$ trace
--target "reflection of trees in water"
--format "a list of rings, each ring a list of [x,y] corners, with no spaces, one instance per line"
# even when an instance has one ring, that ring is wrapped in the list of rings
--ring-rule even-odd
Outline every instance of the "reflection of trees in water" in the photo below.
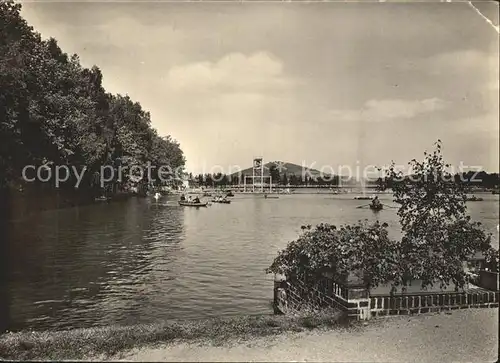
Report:
[[[211,299],[217,299],[217,306],[221,311],[239,309],[251,311],[257,303],[248,297],[266,296],[269,284],[263,271],[282,244],[296,238],[301,224],[315,224],[326,221],[337,225],[354,220],[367,218],[389,223],[391,227],[391,237],[397,238],[395,209],[385,209],[378,214],[365,209],[356,209],[357,202],[350,200],[326,201],[323,196],[292,196],[288,199],[268,200],[258,196],[236,200],[230,205],[215,205],[203,209],[177,207],[176,197],[160,199],[158,203],[151,199],[134,198],[127,201],[40,213],[11,225],[11,237],[0,241],[7,241],[9,262],[1,267],[9,266],[10,304],[1,305],[8,295],[0,294],[0,312],[9,315],[18,328],[27,327],[29,319],[48,317],[47,321],[33,322],[35,329],[109,323],[134,323],[143,318],[154,318],[189,310],[193,300],[198,299],[195,309],[201,313],[214,309]],[[488,231],[495,233],[498,222],[498,198],[494,204],[485,196],[485,202],[470,203],[469,208],[472,218],[483,222]],[[230,289],[231,297],[221,303],[221,292],[227,295]],[[61,300],[36,305],[32,303],[44,300]],[[247,294],[238,299],[239,306],[234,305],[232,298]],[[203,280],[211,280],[204,287],[196,284]]]
[[[65,231],[63,226],[70,225],[75,216],[75,209],[66,209],[61,211],[55,210],[35,213],[9,223],[10,233],[5,241],[8,245],[9,267],[9,292],[12,299],[10,303],[11,329],[15,329],[20,320],[32,319],[45,315],[49,316],[54,314],[53,308],[63,308],[67,285],[76,285],[70,280],[81,277],[78,273],[67,269],[68,263],[64,263],[68,254],[72,265],[78,266],[79,251],[75,251],[75,242]],[[53,301],[49,304],[34,304],[38,301]]]
[[[29,230],[24,223],[17,224],[15,232],[7,243],[17,248],[11,250],[12,275],[10,291],[15,301],[11,303],[16,310],[10,315],[21,326],[30,319],[45,315],[51,317],[46,323],[52,327],[58,322],[63,326],[78,317],[84,325],[104,319],[114,311],[119,315],[128,310],[127,305],[135,304],[131,296],[139,296],[143,285],[149,284],[151,274],[159,260],[164,261],[175,259],[175,254],[165,254],[165,246],[178,246],[179,236],[183,233],[180,210],[172,213],[166,208],[159,210],[150,209],[144,199],[132,199],[126,202],[105,204],[42,213],[32,217],[36,221]],[[40,301],[52,301],[45,304],[33,305]]]
[[[100,294],[103,298],[98,299],[98,304],[101,309],[109,312],[104,320],[113,323],[118,322],[128,324],[140,322],[141,315],[149,315],[149,311],[155,303],[150,300],[166,290],[166,283],[176,278],[178,273],[175,268],[175,263],[184,231],[183,219],[183,209],[164,205],[151,204],[146,200],[142,200],[139,207],[130,212],[128,223],[132,223],[132,214],[139,213],[147,217],[142,220],[141,237],[133,239],[128,249],[119,251],[120,257],[114,267],[114,277],[106,281],[106,293]],[[142,310],[148,314],[141,314]],[[123,290],[126,294],[120,294]]]
[[[0,188],[0,213],[0,334],[8,328],[10,317],[10,295],[8,287],[9,281],[9,267],[10,263],[7,244],[9,233],[9,225],[8,221],[10,216],[10,200],[8,190]]]

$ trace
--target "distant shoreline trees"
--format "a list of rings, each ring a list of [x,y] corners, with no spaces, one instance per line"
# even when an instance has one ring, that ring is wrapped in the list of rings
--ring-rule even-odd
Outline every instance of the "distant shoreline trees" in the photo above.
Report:
[[[307,176],[303,177],[292,174],[283,173],[281,176],[275,175],[272,179],[272,185],[279,187],[299,187],[303,186],[318,187],[335,187],[339,185],[337,177],[327,177],[323,178],[319,177],[315,178]],[[203,174],[191,175],[190,180],[200,186],[213,188],[214,187],[226,187],[246,184],[245,183],[245,177],[251,176],[243,173],[239,174],[233,174],[229,175],[221,173],[207,173]],[[247,185],[252,185],[252,180],[247,178]],[[268,183],[267,178],[264,182]]]
[[[324,177],[320,176],[314,177],[291,174],[285,172],[281,173],[277,170],[271,167],[269,173],[271,175],[273,185],[280,187],[300,187],[304,186],[317,187],[338,187],[344,185],[337,175],[333,176],[325,175]],[[478,188],[498,190],[500,187],[500,177],[498,173],[489,173],[482,171],[480,172],[473,172],[461,173],[451,176],[457,185],[461,185],[466,188]],[[197,185],[205,187],[218,187],[240,185],[244,185],[245,176],[251,176],[244,173],[229,174],[219,173],[207,173],[194,175],[190,172],[189,179]],[[391,189],[393,185],[391,180],[386,178],[380,178],[370,183],[365,184],[381,190]],[[246,185],[251,185],[252,181],[248,177]]]
[[[485,171],[481,171],[477,172],[468,171],[468,172],[457,173],[453,175],[450,175],[450,179],[454,180],[456,185],[460,185],[467,189],[476,188],[491,190],[498,190],[500,187],[500,173],[489,173]],[[394,185],[392,180],[385,178],[379,178],[372,184],[377,186],[377,188],[381,190],[392,189]],[[406,179],[410,179],[410,176],[406,176]]]

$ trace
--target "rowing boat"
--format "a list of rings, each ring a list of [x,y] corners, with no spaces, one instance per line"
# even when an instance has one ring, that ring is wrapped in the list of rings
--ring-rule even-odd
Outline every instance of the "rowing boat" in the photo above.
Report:
[[[382,204],[376,205],[370,204],[370,209],[371,209],[375,211],[379,211],[383,209],[383,205]]]
[[[221,200],[213,199],[212,202],[214,203],[218,203],[229,204],[232,202],[229,200]]]
[[[101,197],[97,197],[93,200],[95,201],[98,202],[106,202],[110,200],[111,199],[110,197],[100,196]]]
[[[209,204],[205,202],[206,203],[199,202],[199,203],[184,201],[178,201],[179,205],[183,206],[200,207],[205,207]]]
[[[468,197],[467,196],[466,201],[483,201],[483,198],[478,197],[474,196],[470,197]]]

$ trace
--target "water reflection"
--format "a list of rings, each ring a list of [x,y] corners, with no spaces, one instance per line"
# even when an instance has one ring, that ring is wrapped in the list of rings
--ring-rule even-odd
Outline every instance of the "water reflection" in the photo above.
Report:
[[[300,225],[324,223],[339,225],[365,219],[389,223],[391,237],[398,238],[399,227],[396,209],[387,208],[379,213],[373,213],[370,209],[357,207],[367,203],[353,200],[351,196],[297,195],[283,195],[278,199],[248,196],[236,196],[229,205],[215,204],[207,208],[179,207],[174,198],[163,198],[157,202],[152,199],[131,199],[127,201],[36,213],[11,223],[7,240],[8,270],[8,293],[1,295],[3,310],[9,317],[9,330],[15,330],[28,327],[38,329],[56,329],[97,325],[145,323],[172,318],[191,318],[221,315],[271,313],[269,302],[272,298],[272,277],[263,273],[279,250],[301,233]],[[494,234],[494,243],[498,248],[498,199],[485,198],[485,202],[469,203],[470,214]],[[391,196],[380,198],[384,204],[391,205]]]
[[[89,320],[99,325],[109,323],[135,323],[134,317],[147,298],[147,289],[154,288],[155,282],[175,278],[175,271],[170,271],[168,267],[176,257],[176,251],[180,249],[183,232],[183,209],[177,209],[152,207],[143,199],[132,199],[126,202],[98,205],[44,212],[42,217],[35,215],[36,223],[31,223],[32,228],[26,229],[26,220],[14,223],[9,241],[11,266],[9,275],[11,315],[14,319],[11,329],[17,329],[25,324],[49,326],[60,328],[80,326],[88,326]],[[160,271],[161,279],[156,274]]]

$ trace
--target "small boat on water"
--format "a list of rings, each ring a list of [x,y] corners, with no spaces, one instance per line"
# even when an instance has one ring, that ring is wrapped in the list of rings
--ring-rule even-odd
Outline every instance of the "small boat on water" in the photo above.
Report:
[[[474,196],[470,196],[472,197],[468,197],[467,196],[466,201],[483,201],[483,198],[478,197]]]
[[[213,199],[212,202],[215,203],[230,204],[231,202],[230,200],[224,199]]]
[[[275,195],[269,195],[265,194],[264,197],[266,199],[279,199],[279,196]]]
[[[183,206],[198,207],[205,207],[209,204],[206,202],[198,202],[182,201],[178,201],[179,205]]]
[[[234,197],[234,193],[233,195],[232,191],[228,191],[226,194],[227,197]]]
[[[110,200],[111,198],[103,196],[99,196],[101,197],[96,197],[94,200],[94,201],[99,202],[106,202]]]
[[[375,211],[379,211],[383,209],[383,204],[373,205],[375,204],[370,204],[370,206],[369,206],[371,210]]]
[[[374,199],[373,197],[369,196],[357,196],[353,198],[356,200],[370,200]]]
[[[279,194],[291,194],[291,192],[290,188],[285,188],[287,189],[280,189],[276,192]]]

